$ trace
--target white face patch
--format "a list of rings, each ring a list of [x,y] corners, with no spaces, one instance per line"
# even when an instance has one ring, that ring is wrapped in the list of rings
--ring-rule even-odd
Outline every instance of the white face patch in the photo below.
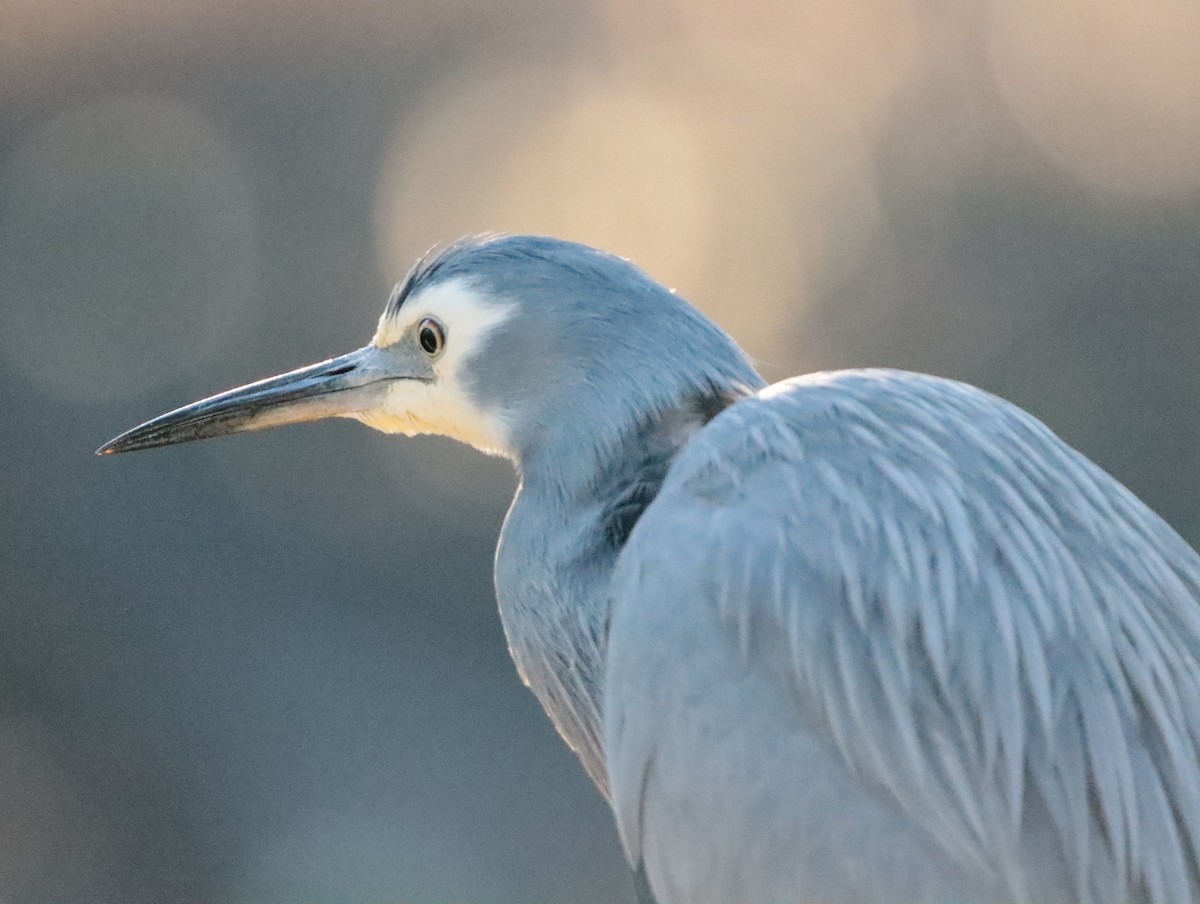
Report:
[[[355,413],[351,416],[380,431],[407,434],[439,434],[458,440],[490,454],[510,455],[507,428],[499,413],[484,411],[475,404],[463,385],[463,366],[485,342],[489,334],[513,314],[516,306],[490,299],[462,278],[433,285],[406,300],[395,314],[385,313],[370,344],[383,350],[401,341],[413,343],[418,323],[427,317],[439,321],[445,333],[444,351],[430,363],[436,376],[432,383],[399,379],[392,384],[383,403],[374,409]]]

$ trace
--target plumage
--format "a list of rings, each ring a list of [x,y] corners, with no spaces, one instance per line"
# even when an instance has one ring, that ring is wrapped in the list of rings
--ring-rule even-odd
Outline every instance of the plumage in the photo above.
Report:
[[[195,403],[133,429],[101,450],[123,451],[336,414],[398,432],[438,431],[512,458],[521,480],[496,553],[496,587],[505,633],[519,672],[613,809],[641,903],[686,904],[1184,904],[1200,898],[1200,557],[1137,498],[1029,414],[976,388],[929,376],[880,369],[817,374],[767,386],[731,338],[678,297],[617,256],[549,238],[514,236],[465,240],[420,262],[392,295],[371,345],[343,357]],[[444,341],[418,341],[431,317]]]
[[[1192,549],[1131,493],[1017,407],[961,383],[894,371],[850,371],[792,379],[733,405],[685,445],[617,563],[606,675],[606,749],[618,822],[631,860],[643,860],[652,885],[679,890],[662,901],[962,901],[1178,902],[1195,900],[1200,832],[1200,747],[1193,707],[1200,690],[1200,563]],[[731,796],[806,794],[786,781],[775,760],[801,741],[832,739],[844,780],[859,784],[859,795],[840,802],[849,814],[861,807],[862,846],[879,835],[868,814],[879,805],[897,810],[903,833],[928,835],[931,854],[908,897],[886,897],[895,876],[887,856],[864,864],[855,878],[836,860],[820,862],[820,816],[768,809],[777,819],[731,826],[732,813],[688,824],[688,841],[656,822],[681,790],[666,768],[687,769],[676,751],[694,747],[697,731],[753,736],[743,708],[695,706],[688,700],[718,676],[661,639],[679,638],[686,625],[707,660],[718,647],[761,706],[771,701],[775,730],[735,776],[724,775]],[[741,849],[729,839],[788,837],[794,865],[754,874],[738,865]],[[680,883],[715,870],[731,879],[721,885]],[[685,787],[706,783],[700,766]],[[646,823],[656,827],[654,844],[645,843]]]

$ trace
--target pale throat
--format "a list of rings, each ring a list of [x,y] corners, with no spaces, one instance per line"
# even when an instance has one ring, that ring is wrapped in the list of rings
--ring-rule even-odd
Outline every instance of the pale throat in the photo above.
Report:
[[[435,318],[447,334],[444,352],[432,363],[433,381],[398,380],[390,387],[382,405],[350,416],[379,431],[409,435],[428,434],[441,435],[463,442],[487,454],[512,457],[508,426],[502,413],[483,409],[467,389],[466,370],[496,329],[516,312],[516,305],[487,297],[465,279],[452,279],[425,288],[393,310],[389,304],[370,343],[382,350],[401,342],[412,341],[412,333],[424,318]]]

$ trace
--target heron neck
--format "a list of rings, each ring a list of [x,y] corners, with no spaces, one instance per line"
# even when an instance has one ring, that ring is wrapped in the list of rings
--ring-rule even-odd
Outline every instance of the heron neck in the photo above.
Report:
[[[716,413],[737,398],[732,392],[692,396],[625,431],[619,442],[591,457],[589,469],[577,467],[582,456],[553,455],[542,461],[522,462],[521,483],[505,523],[496,562],[497,593],[504,627],[517,668],[601,792],[607,795],[607,780],[603,762],[602,693],[610,603],[609,583],[615,562],[641,513],[653,501],[679,449]]]

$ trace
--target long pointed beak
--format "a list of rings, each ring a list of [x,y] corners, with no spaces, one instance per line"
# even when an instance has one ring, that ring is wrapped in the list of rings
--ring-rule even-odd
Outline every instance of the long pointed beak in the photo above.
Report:
[[[98,449],[97,455],[121,453],[335,416],[350,416],[373,407],[379,402],[390,381],[402,376],[388,370],[381,350],[371,345],[351,353],[221,393],[159,416],[120,435]],[[424,379],[419,374],[408,379]]]

